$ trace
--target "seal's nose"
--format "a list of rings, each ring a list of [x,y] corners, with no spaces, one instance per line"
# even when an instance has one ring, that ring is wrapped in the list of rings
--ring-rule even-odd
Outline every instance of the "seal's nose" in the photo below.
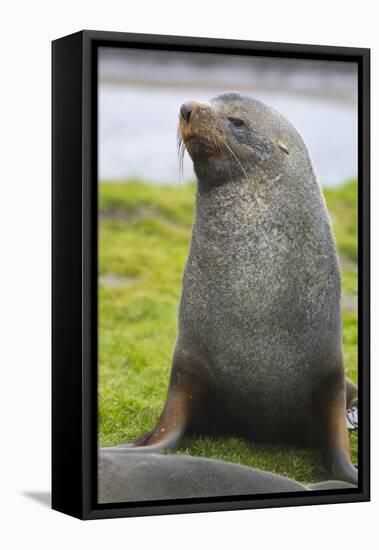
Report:
[[[187,123],[189,123],[190,117],[193,109],[192,106],[192,102],[187,102],[182,105],[180,110],[181,114],[181,115]]]

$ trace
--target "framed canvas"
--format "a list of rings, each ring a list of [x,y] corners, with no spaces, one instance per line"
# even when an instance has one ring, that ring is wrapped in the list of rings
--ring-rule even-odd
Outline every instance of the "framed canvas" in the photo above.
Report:
[[[369,290],[370,54],[368,49],[88,31],[83,31],[52,42],[53,105],[53,265],[52,508],[83,519],[365,501],[369,500],[370,466]]]

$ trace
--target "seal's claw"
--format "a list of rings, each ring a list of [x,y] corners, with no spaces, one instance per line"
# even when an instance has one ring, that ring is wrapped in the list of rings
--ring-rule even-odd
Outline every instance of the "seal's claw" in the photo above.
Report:
[[[346,415],[346,419],[347,427],[350,430],[357,430],[358,428],[358,411],[357,407],[354,407],[347,409]]]

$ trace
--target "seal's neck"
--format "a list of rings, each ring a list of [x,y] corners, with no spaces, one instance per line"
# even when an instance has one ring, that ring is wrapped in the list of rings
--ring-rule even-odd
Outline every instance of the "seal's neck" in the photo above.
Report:
[[[262,171],[251,176],[230,180],[226,183],[213,186],[207,185],[200,179],[198,180],[195,219],[193,233],[195,240],[204,244],[208,242],[217,246],[234,246],[237,241],[246,243],[246,246],[252,246],[257,239],[264,238],[271,232],[283,231],[290,234],[300,225],[308,228],[308,233],[312,235],[312,228],[318,227],[320,213],[324,211],[321,195],[317,182],[313,181],[307,185],[289,178],[285,173],[277,172],[275,176],[270,177]]]
[[[255,162],[252,161],[248,164],[244,166],[239,161],[233,162],[220,158],[207,158],[205,162],[204,159],[194,157],[194,170],[197,177],[199,189],[201,189],[203,193],[212,192],[215,188],[223,186],[235,181],[238,181],[245,178],[252,179],[253,175],[257,170],[257,166]]]
[[[243,178],[230,181],[211,187],[207,181],[206,185],[199,179],[197,187],[196,208],[194,228],[194,234],[199,238],[212,241],[225,241],[230,240],[235,241],[239,236],[244,237],[256,227],[260,217],[266,213],[268,196],[263,191],[252,178]]]

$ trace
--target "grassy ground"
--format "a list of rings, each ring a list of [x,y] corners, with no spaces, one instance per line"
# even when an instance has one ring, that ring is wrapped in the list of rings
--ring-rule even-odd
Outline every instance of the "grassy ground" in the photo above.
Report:
[[[99,318],[100,328],[99,433],[101,446],[109,446],[130,440],[153,427],[164,403],[169,375],[172,352],[175,340],[177,311],[182,273],[188,249],[193,211],[194,185],[170,186],[153,186],[135,181],[122,183],[104,183],[100,185],[100,253]],[[357,381],[357,183],[353,180],[336,189],[324,191],[331,216],[340,254],[343,273],[343,298],[344,350],[346,371],[353,380]],[[251,445],[238,438],[186,438],[177,452],[216,458],[252,466],[286,475],[303,482],[310,482],[325,479],[318,452],[307,449],[270,445]],[[357,461],[357,434],[350,435],[353,459]]]

